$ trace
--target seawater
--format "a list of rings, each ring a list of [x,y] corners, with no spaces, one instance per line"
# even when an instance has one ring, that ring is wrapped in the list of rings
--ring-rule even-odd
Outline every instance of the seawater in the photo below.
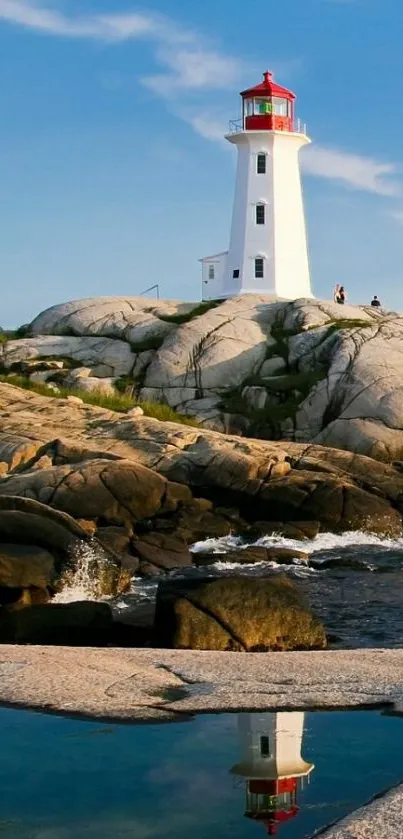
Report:
[[[249,565],[224,563],[221,557],[226,551],[236,549],[242,550],[247,547],[239,538],[230,536],[219,539],[206,539],[195,544],[192,549],[195,553],[208,551],[216,554],[216,560],[210,567],[181,569],[170,575],[179,577],[232,575],[261,576],[284,573],[295,579],[306,595],[309,603],[324,623],[331,637],[333,647],[355,648],[362,647],[395,647],[403,645],[403,539],[389,539],[362,532],[352,532],[341,535],[324,533],[309,541],[290,540],[276,535],[263,537],[253,544],[296,548],[309,554],[308,563],[296,559],[291,566],[280,565],[275,562],[264,562]],[[98,599],[93,573],[96,548],[87,545],[78,558],[77,569],[57,599],[62,603],[83,599]],[[149,579],[134,578],[131,592],[111,604],[117,613],[132,613],[133,619],[154,603],[159,578]]]
[[[175,839],[258,839],[270,833],[284,839],[305,839],[403,780],[403,719],[371,711],[203,715],[181,723],[122,725],[83,721],[16,710],[0,709],[1,740],[0,761],[0,835],[13,839]],[[261,795],[251,792],[251,775],[260,776],[258,781]],[[284,768],[284,753],[289,767],[286,778],[277,777]],[[293,780],[291,773],[298,769],[306,774]]]

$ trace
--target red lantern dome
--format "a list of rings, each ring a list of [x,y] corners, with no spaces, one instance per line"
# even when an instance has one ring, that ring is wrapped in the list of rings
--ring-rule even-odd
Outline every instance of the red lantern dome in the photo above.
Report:
[[[284,823],[296,817],[299,811],[297,804],[297,778],[284,778],[282,779],[262,780],[255,780],[249,779],[247,783],[247,803],[245,816],[253,821],[262,823],[265,827],[269,836],[276,835],[279,827]]]
[[[294,104],[296,97],[292,91],[275,83],[273,79],[273,73],[266,71],[263,75],[263,81],[259,84],[242,92],[243,106],[243,125],[246,130],[261,130],[294,131]]]

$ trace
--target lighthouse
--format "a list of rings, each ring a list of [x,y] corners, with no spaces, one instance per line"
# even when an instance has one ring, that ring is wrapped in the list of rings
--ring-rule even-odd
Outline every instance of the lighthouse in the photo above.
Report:
[[[280,826],[297,816],[299,810],[297,800],[299,790],[303,787],[304,780],[314,770],[314,765],[305,761],[301,755],[304,724],[304,712],[259,713],[238,714],[238,729],[241,760],[230,770],[232,774],[245,778],[245,789],[246,795],[245,816],[263,825],[269,836],[276,835]]]
[[[204,300],[221,299],[249,293],[268,294],[288,299],[312,297],[304,210],[299,161],[299,150],[310,142],[305,127],[295,116],[295,93],[275,83],[272,72],[265,72],[261,83],[241,93],[242,115],[240,120],[232,121],[226,139],[237,148],[237,170],[229,249],[202,259],[202,296]]]

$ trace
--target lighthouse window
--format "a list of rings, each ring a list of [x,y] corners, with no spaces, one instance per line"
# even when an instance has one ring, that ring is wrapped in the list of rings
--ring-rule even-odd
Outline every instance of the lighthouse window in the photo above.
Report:
[[[276,97],[273,100],[274,110],[275,116],[288,117],[288,104],[289,106],[288,100],[283,98]]]
[[[255,261],[255,278],[264,278],[264,262],[263,258],[256,258]]]
[[[255,115],[268,115],[273,112],[273,108],[271,100],[267,99],[255,99],[254,101],[255,105],[254,110]]]
[[[261,736],[260,741],[260,746],[261,756],[264,757],[269,757],[270,755],[270,747],[269,740],[268,736]]]
[[[256,207],[256,224],[259,225],[264,225],[265,223],[265,205],[263,204],[258,204]]]
[[[257,173],[260,174],[266,174],[266,154],[261,153],[257,155]]]
[[[215,270],[214,265],[209,265],[208,274],[209,281],[210,280],[214,280],[215,276]]]

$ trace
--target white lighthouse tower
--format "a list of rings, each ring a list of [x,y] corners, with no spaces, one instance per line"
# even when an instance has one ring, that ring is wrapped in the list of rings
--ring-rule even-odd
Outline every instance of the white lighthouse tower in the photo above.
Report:
[[[304,126],[295,118],[295,94],[274,82],[272,73],[265,72],[262,83],[242,92],[242,118],[230,124],[230,132],[225,138],[237,147],[238,156],[235,192],[229,250],[202,259],[203,300],[220,299],[247,293],[272,294],[289,299],[312,296],[305,222],[299,163],[299,150],[310,142]]]
[[[304,721],[304,712],[259,713],[238,714],[238,729],[241,753],[241,761],[231,769],[231,773],[246,778],[246,797],[245,816],[264,825],[269,836],[276,835],[278,828],[298,814],[297,796],[305,778],[313,771],[314,765],[305,761],[301,755]]]

